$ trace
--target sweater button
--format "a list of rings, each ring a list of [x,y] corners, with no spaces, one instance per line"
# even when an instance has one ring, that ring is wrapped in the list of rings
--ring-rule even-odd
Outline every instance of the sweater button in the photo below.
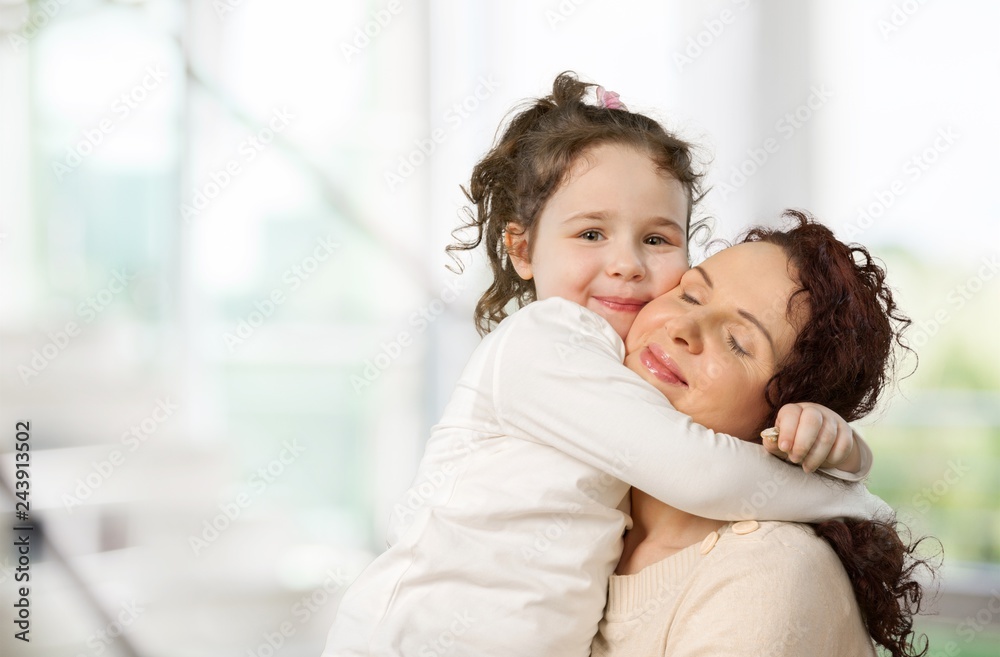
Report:
[[[759,523],[754,520],[747,520],[734,523],[731,528],[731,530],[734,534],[741,535],[749,534],[759,529]]]
[[[719,539],[719,534],[715,531],[713,531],[705,537],[700,548],[700,553],[704,555],[708,554],[714,547]]]

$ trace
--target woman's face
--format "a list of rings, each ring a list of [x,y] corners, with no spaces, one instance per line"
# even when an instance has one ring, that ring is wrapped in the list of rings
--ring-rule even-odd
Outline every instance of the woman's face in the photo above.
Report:
[[[773,244],[749,243],[727,248],[684,274],[676,288],[647,304],[638,315],[628,335],[626,364],[663,393],[674,407],[708,428],[749,440],[769,412],[764,393],[767,382],[793,346],[797,333],[795,324],[805,309],[793,308],[793,318],[787,316],[789,298],[798,288],[783,250]]]

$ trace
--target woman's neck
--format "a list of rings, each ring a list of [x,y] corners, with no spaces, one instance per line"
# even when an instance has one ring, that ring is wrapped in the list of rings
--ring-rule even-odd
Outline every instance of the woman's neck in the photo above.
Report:
[[[665,504],[634,488],[631,492],[631,514],[634,526],[624,536],[624,549],[616,571],[619,576],[633,574],[652,564],[662,560],[693,544],[700,542],[706,535],[724,525],[723,521],[697,517]]]

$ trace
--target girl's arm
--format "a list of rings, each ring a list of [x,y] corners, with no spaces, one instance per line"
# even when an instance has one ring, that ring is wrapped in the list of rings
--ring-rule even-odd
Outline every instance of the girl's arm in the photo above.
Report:
[[[706,429],[671,407],[663,395],[624,365],[624,347],[614,330],[595,313],[564,299],[555,298],[529,304],[506,320],[497,330],[495,369],[493,373],[494,405],[503,432],[522,439],[547,444],[581,461],[603,470],[672,506],[695,515],[726,520],[745,518],[814,521],[840,517],[866,518],[891,513],[889,507],[860,484],[847,484],[804,472],[773,457],[759,446]]]

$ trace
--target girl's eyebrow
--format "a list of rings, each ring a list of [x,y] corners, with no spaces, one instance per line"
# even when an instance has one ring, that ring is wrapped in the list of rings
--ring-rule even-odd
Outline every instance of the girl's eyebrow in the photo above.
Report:
[[[568,223],[579,220],[586,220],[607,221],[609,218],[605,211],[594,211],[586,210],[573,213],[564,219],[562,223]]]
[[[768,329],[763,325],[757,317],[748,311],[739,308],[737,313],[752,323],[761,331],[768,341],[772,350],[772,354],[776,352],[774,341],[772,336]],[[691,268],[701,274],[710,289],[714,289],[714,285],[711,279],[705,270],[699,266],[695,266]]]
[[[658,216],[650,218],[651,222],[660,226],[664,226],[684,232],[682,224],[668,217]]]
[[[571,214],[564,219],[562,223],[568,223],[579,220],[602,221],[608,221],[610,218],[607,212],[603,211],[581,211]],[[683,232],[685,231],[680,222],[665,216],[655,216],[648,218],[650,222],[659,226],[665,226]]]

